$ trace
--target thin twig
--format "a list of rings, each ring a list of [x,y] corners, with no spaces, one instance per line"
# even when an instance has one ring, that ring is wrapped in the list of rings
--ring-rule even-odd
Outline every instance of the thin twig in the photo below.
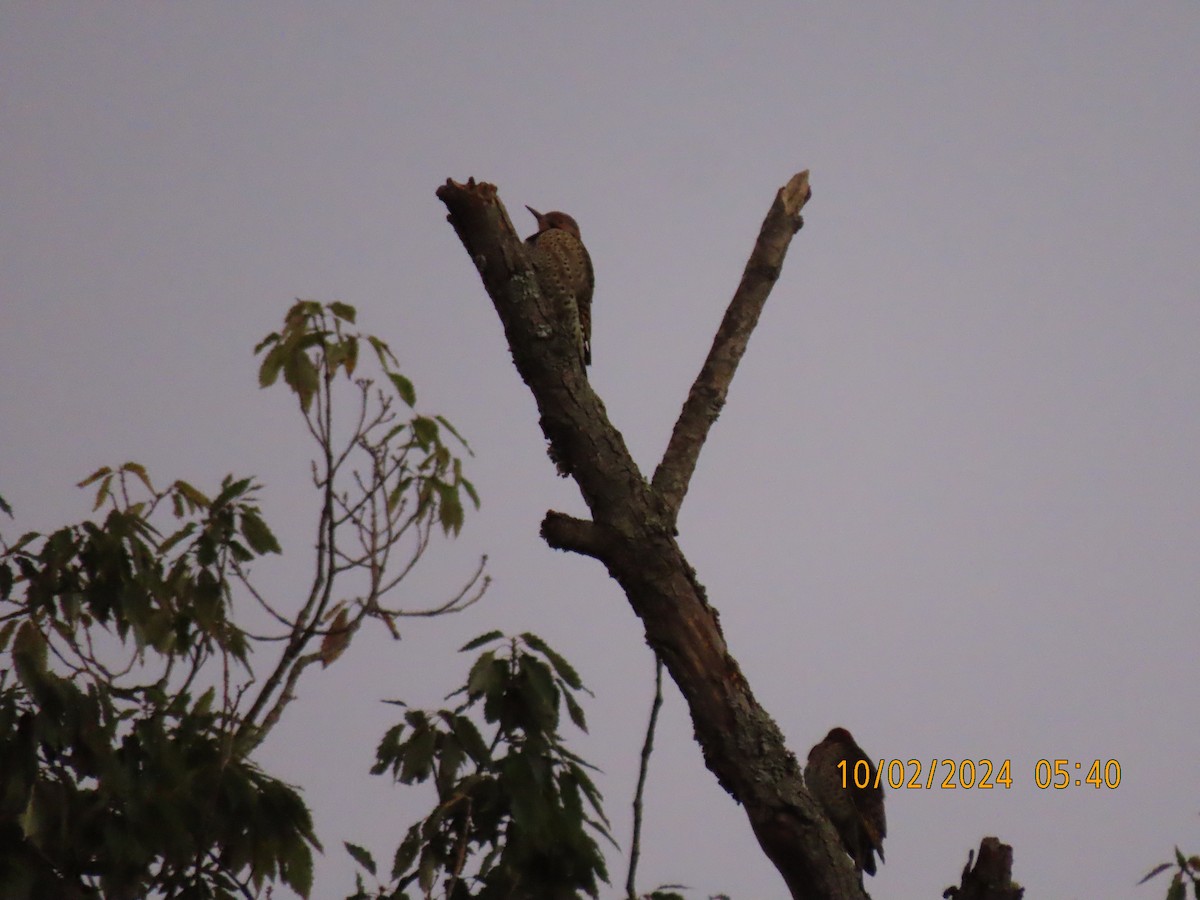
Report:
[[[626,884],[627,900],[637,900],[635,884],[637,866],[640,854],[640,843],[643,818],[643,800],[648,771],[649,760],[653,750],[653,741],[663,697],[662,690],[662,676],[663,668],[662,659],[655,655],[655,692],[640,760],[639,775],[633,803],[633,832],[631,841],[629,866]]]

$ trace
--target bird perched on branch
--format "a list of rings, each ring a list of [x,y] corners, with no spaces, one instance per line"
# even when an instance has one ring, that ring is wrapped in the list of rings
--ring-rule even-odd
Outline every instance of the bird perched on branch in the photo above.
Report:
[[[577,348],[581,362],[585,367],[591,364],[591,306],[594,287],[594,274],[589,254],[581,239],[578,225],[571,215],[556,211],[543,214],[527,206],[537,220],[538,230],[525,241],[534,251],[534,266],[541,292],[557,309]]]
[[[876,872],[874,854],[878,852],[880,863],[884,860],[882,845],[886,830],[882,785],[877,783],[876,767],[857,744],[846,729],[838,727],[831,730],[824,739],[810,750],[804,776],[806,785],[833,824],[847,853],[853,858],[857,869],[873,876]]]

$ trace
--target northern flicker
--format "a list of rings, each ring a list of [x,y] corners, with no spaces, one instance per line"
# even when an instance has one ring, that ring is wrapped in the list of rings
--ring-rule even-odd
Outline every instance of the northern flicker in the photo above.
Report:
[[[809,753],[804,778],[810,792],[818,801],[833,824],[847,853],[853,858],[857,869],[873,876],[876,872],[874,854],[878,852],[880,863],[884,860],[882,845],[886,830],[882,785],[876,785],[876,767],[857,744],[846,729],[838,727],[831,730]],[[865,762],[865,766],[858,766],[857,776],[854,768],[859,761]],[[865,787],[858,787],[864,781],[868,782]],[[846,767],[838,767],[844,759]]]
[[[591,364],[591,307],[594,284],[594,274],[589,254],[581,239],[578,225],[571,215],[556,211],[543,214],[527,206],[537,220],[538,230],[525,241],[534,251],[534,265],[539,287],[544,297],[556,307],[578,350],[581,362],[585,367]]]

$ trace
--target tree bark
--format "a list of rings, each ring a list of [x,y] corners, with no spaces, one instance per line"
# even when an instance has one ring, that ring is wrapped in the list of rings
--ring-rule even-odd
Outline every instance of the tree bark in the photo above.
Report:
[[[540,294],[530,259],[492,184],[449,181],[436,192],[449,211],[448,218],[477,268],[502,324],[518,371],[535,398],[551,454],[560,471],[575,478],[593,518],[589,521],[548,511],[540,532],[550,546],[597,558],[622,587],[652,646],[686,699],[705,762],[725,790],[744,808],[756,837],[796,900],[866,897],[860,877],[821,810],[804,786],[801,767],[772,718],[759,704],[725,642],[718,615],[675,539],[678,513],[705,440],[724,403],[732,378],[794,235],[804,223],[799,213],[811,195],[807,171],[795,175],[777,194],[707,358],[686,400],[663,458],[650,482],[643,476],[590,383],[558,315]]]
[[[1011,880],[1013,855],[1012,847],[1001,842],[998,838],[989,836],[982,839],[977,858],[973,851],[969,854],[967,863],[963,870],[960,885],[948,887],[942,896],[948,900],[1022,900],[1025,889]]]

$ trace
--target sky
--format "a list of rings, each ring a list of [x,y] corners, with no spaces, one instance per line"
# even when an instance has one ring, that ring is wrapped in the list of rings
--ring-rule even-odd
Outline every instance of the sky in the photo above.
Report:
[[[379,736],[397,717],[386,697],[434,707],[466,677],[461,644],[490,628],[536,632],[573,661],[591,690],[589,730],[571,745],[596,764],[617,840],[627,848],[637,761],[652,690],[653,662],[625,598],[596,561],[549,550],[536,534],[544,511],[587,512],[572,483],[557,478],[489,300],[433,192],[448,178],[492,181],[522,234],[534,227],[522,206],[569,211],[579,222],[596,269],[592,382],[645,473],[654,469],[777,188],[806,168],[815,194],[692,481],[680,518],[680,543],[718,610],[732,653],[799,758],[834,725],[847,726],[873,759],[1011,760],[1012,790],[893,789],[887,793],[887,861],[869,887],[875,897],[939,897],[985,834],[1014,846],[1014,876],[1034,898],[1162,897],[1166,885],[1133,886],[1175,846],[1200,851],[1200,727],[1195,716],[1200,602],[1200,7],[1196,3],[554,4],[6,2],[0,12],[0,492],[17,512],[8,536],[85,518],[92,497],[72,485],[101,465],[138,460],[163,484],[179,477],[212,488],[225,474],[254,475],[286,554],[256,572],[282,604],[306,587],[317,503],[307,478],[311,444],[290,394],[258,390],[252,349],[298,297],[355,304],[361,326],[390,342],[424,409],[450,418],[475,450],[467,468],[484,501],[456,541],[436,544],[396,601],[417,608],[448,597],[487,553],[493,588],[457,618],[407,623],[401,643],[367,633],[333,667],[302,682],[298,701],[261,751],[261,765],[303,789],[325,846],[313,897],[345,897],[354,879],[343,839],[386,858],[432,798],[367,774]],[[740,812],[703,766],[680,694],[669,684],[648,789],[640,887],[676,882],[746,900],[787,895]],[[1119,788],[1037,789],[1038,759],[1119,761]],[[624,881],[625,860],[612,853],[613,898]]]

